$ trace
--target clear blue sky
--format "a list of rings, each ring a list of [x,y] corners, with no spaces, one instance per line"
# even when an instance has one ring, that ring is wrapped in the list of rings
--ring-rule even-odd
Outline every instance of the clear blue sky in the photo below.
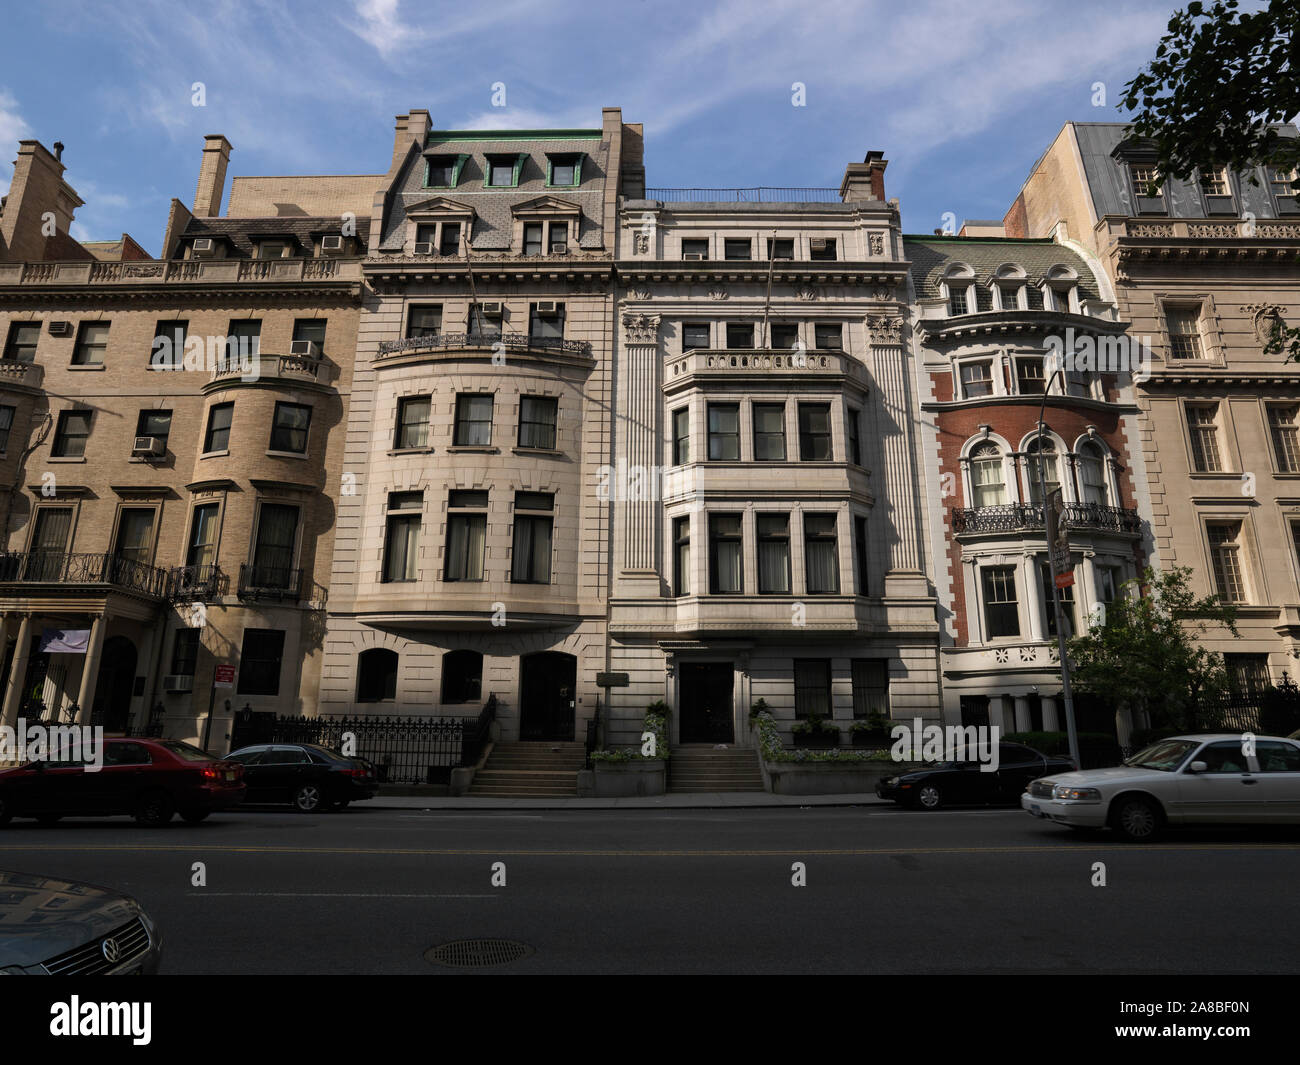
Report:
[[[83,239],[111,239],[126,230],[156,255],[171,196],[191,203],[204,133],[225,133],[234,145],[230,174],[382,173],[391,155],[394,115],[418,106],[430,110],[435,128],[598,126],[602,106],[621,106],[625,120],[645,125],[647,180],[651,186],[838,186],[845,165],[878,148],[889,160],[887,195],[900,197],[907,231],[930,232],[948,211],[962,218],[1000,218],[1034,162],[1066,120],[1113,121],[1122,85],[1151,57],[1174,0],[1012,0],[886,3],[831,0],[724,0],[715,4],[674,0],[502,0],[456,4],[392,0],[187,2],[168,0],[36,4],[0,0],[0,188],[7,188],[18,139],[63,140],[69,180],[86,201],[73,233]],[[806,85],[806,107],[792,107],[792,83]],[[507,107],[492,107],[492,85],[504,82]],[[190,102],[195,81],[205,84],[205,107]],[[1093,106],[1095,82],[1105,83],[1107,106]]]

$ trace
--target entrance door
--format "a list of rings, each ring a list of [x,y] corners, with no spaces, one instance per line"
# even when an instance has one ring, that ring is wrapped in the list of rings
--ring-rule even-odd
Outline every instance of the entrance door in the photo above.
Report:
[[[680,743],[734,743],[734,706],[733,693],[734,665],[730,662],[720,663],[678,663],[681,720],[680,725]]]
[[[573,741],[575,733],[576,684],[576,657],[562,652],[539,652],[521,658],[520,739],[528,740]]]
[[[124,732],[128,725],[137,659],[137,653],[132,641],[123,636],[113,636],[104,641],[92,710],[92,722],[102,725],[108,732]]]

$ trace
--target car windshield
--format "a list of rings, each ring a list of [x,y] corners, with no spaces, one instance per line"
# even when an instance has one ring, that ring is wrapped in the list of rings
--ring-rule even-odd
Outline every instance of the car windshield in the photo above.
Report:
[[[187,761],[216,761],[214,757],[206,752],[185,742],[174,740],[157,740],[156,743],[180,759]]]
[[[1199,746],[1199,742],[1186,740],[1164,740],[1151,745],[1136,754],[1124,763],[1129,766],[1167,772],[1175,772],[1190,753]]]
[[[307,744],[303,746],[313,758],[328,762],[345,762],[349,760],[337,752],[316,744]]]

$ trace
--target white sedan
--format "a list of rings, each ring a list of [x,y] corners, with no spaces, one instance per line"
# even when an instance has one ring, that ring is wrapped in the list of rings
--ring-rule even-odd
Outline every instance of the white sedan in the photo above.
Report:
[[[1079,829],[1114,828],[1126,839],[1140,843],[1155,838],[1165,824],[1300,824],[1300,742],[1286,738],[1225,733],[1221,734],[1171,737],[1149,746],[1118,767],[1050,775],[1032,782],[1021,798],[1021,806],[1033,816]]]

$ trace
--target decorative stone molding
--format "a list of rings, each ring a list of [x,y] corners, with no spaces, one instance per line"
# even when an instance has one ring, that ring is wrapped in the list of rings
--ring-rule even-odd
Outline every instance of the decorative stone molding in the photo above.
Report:
[[[648,234],[638,231],[633,231],[634,251],[635,254],[649,254],[650,250],[650,239]]]
[[[892,300],[894,297],[894,292],[892,288],[885,286],[881,286],[874,289],[871,297],[873,300],[883,302]]]
[[[725,286],[720,285],[716,285],[710,289],[708,294],[710,299],[717,301],[727,300],[729,297],[729,292]]]
[[[871,232],[868,234],[869,248],[869,254],[874,255],[884,255],[884,238],[882,233],[876,232]]]
[[[1230,223],[1188,223],[1188,234],[1190,238],[1230,239],[1238,237],[1238,225],[1235,221]]]
[[[657,344],[660,316],[643,314],[623,314],[623,321],[627,342],[639,344]]]
[[[795,297],[801,300],[808,301],[814,301],[819,299],[819,294],[816,288],[809,285],[803,285],[796,289],[794,293]]]
[[[649,289],[644,287],[636,286],[629,289],[628,296],[629,300],[642,301],[647,301],[651,299],[651,293]]]
[[[903,320],[900,316],[882,315],[870,315],[867,319],[867,324],[874,344],[901,344]]]
[[[1251,315],[1257,342],[1263,347],[1279,332],[1285,328],[1285,320],[1282,315],[1280,306],[1272,304],[1253,304],[1240,306],[1240,310],[1244,313]]]

